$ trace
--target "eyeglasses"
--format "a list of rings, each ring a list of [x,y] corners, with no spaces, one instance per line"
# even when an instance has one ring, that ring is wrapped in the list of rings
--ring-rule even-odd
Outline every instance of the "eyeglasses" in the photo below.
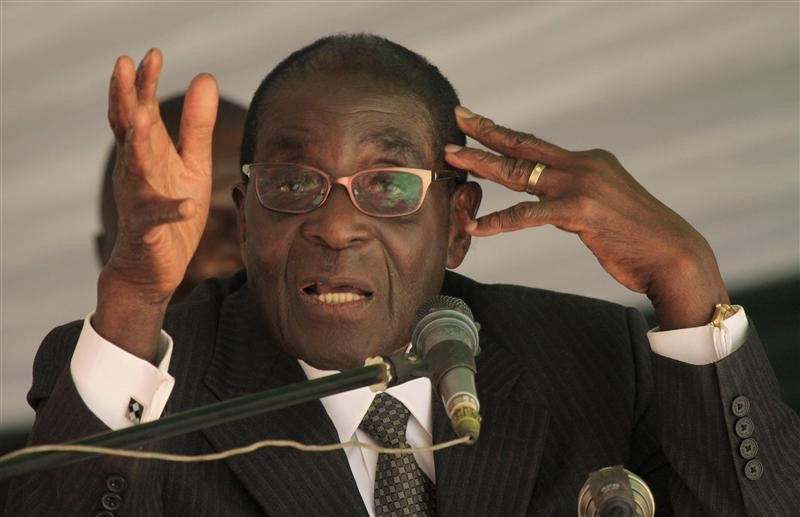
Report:
[[[253,181],[259,201],[264,208],[278,212],[293,214],[307,213],[323,205],[328,198],[335,184],[342,185],[347,191],[354,206],[363,213],[376,217],[398,217],[412,214],[421,207],[430,184],[435,181],[444,181],[452,179],[462,182],[466,180],[467,172],[462,170],[432,170],[398,167],[386,167],[363,170],[348,176],[336,178],[319,169],[305,165],[289,163],[259,163],[242,165],[242,172]]]

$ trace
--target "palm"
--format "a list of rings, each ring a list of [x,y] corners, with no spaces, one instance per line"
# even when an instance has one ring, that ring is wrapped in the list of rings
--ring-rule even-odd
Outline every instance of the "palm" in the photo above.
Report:
[[[180,152],[171,140],[159,116],[155,88],[161,64],[161,54],[156,51],[148,53],[133,83],[132,62],[123,58],[117,64],[110,94],[109,119],[117,139],[119,161],[115,172],[114,190],[120,216],[118,237],[107,269],[113,271],[117,280],[129,283],[155,296],[169,296],[181,281],[202,234],[207,218],[211,185],[211,136],[216,106],[216,86],[209,76],[197,76],[187,92],[181,131]]]
[[[147,227],[141,234],[141,243],[147,250],[148,260],[141,265],[151,271],[152,278],[162,284],[165,290],[170,290],[179,284],[198,243],[206,222],[210,189],[210,171],[192,169],[177,152],[169,137],[165,136],[167,141],[160,160],[155,164],[153,180],[143,182],[141,192],[155,204],[162,200],[191,200],[194,204],[194,215],[185,219],[165,224]],[[137,228],[130,228],[132,236],[136,236]]]

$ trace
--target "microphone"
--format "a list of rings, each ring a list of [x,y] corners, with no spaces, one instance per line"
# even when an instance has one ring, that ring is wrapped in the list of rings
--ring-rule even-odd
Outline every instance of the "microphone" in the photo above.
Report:
[[[598,469],[590,473],[579,494],[578,503],[578,517],[653,517],[655,510],[655,504],[653,496],[648,486],[640,477],[625,469],[620,465]]]
[[[479,352],[478,324],[474,321],[472,312],[464,301],[454,297],[439,295],[422,305],[417,311],[415,327],[412,336],[412,345],[414,353],[424,359],[427,364],[434,388],[441,397],[457,437],[469,436],[471,444],[477,440],[480,430],[479,402],[477,396],[474,377],[476,372],[475,357]]]

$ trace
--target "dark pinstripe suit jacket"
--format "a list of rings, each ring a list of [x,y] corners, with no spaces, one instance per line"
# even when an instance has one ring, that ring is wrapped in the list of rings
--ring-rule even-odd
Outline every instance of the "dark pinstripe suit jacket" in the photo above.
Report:
[[[483,285],[449,272],[443,291],[466,300],[482,325],[477,382],[484,420],[479,444],[435,453],[439,515],[575,515],[577,494],[589,471],[621,462],[650,482],[662,515],[800,515],[800,418],[779,400],[777,385],[757,336],[752,329],[745,347],[713,366],[693,367],[649,354],[644,321],[637,312],[601,301],[521,287]],[[278,515],[367,515],[343,453],[310,454],[281,449],[263,449],[255,453],[214,463],[174,464],[105,458],[18,479],[10,487],[10,515],[97,515],[110,501],[113,515],[197,515],[222,516]],[[262,339],[240,275],[229,282],[209,282],[187,302],[170,310],[165,326],[176,342],[170,370],[178,382],[166,410],[172,412],[304,379],[296,361]],[[56,329],[45,339],[36,359],[34,383],[28,398],[38,414],[31,438],[34,443],[57,442],[105,430],[82,403],[70,378],[68,361],[81,327],[77,322]],[[152,448],[179,453],[210,453],[267,438],[288,438],[310,443],[332,443],[339,439],[321,404],[315,402],[153,444]],[[747,395],[764,475],[754,482],[746,478],[731,403],[736,396]],[[454,437],[440,405],[434,403],[434,442]],[[124,490],[107,482],[115,474],[124,478]]]

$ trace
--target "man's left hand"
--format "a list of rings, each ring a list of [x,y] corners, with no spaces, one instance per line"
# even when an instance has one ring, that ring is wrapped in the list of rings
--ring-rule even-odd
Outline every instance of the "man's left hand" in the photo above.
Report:
[[[646,294],[653,303],[662,330],[699,326],[709,322],[716,303],[728,303],[729,299],[712,250],[707,241],[681,217],[649,193],[628,173],[611,153],[603,150],[571,152],[531,135],[499,126],[491,120],[459,107],[455,110],[459,127],[467,135],[500,154],[452,145],[446,147],[445,159],[453,166],[464,169],[515,191],[535,194],[540,200],[524,201],[505,209],[479,217],[465,229],[474,236],[485,236],[549,224],[578,235],[612,277],[631,290]],[[536,163],[546,165],[531,193],[528,182]]]

